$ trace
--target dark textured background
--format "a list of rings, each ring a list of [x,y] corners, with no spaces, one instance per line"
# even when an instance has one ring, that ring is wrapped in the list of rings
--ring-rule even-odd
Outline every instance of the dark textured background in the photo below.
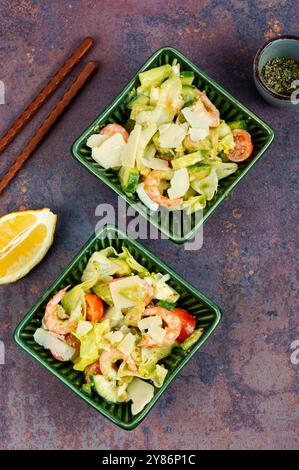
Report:
[[[2,0],[0,4],[0,78],[6,85],[6,104],[0,106],[0,132],[3,132],[83,37],[89,34],[96,38],[96,45],[89,57],[100,62],[99,71],[72,105],[0,199],[0,215],[20,209],[49,207],[60,216],[54,244],[44,261],[25,278],[14,285],[0,287],[0,338],[6,345],[6,365],[0,367],[0,449],[48,448],[127,449],[298,448],[298,366],[292,365],[290,358],[292,341],[299,339],[296,293],[298,286],[295,275],[296,233],[295,174],[298,169],[298,110],[287,111],[270,107],[258,96],[252,81],[252,61],[257,48],[266,40],[280,33],[299,34],[298,4],[297,0],[159,1],[134,0],[114,1],[56,1]],[[275,129],[277,138],[269,151],[204,227],[204,247],[198,252],[188,252],[168,241],[144,243],[173,268],[215,300],[224,310],[223,322],[211,339],[175,380],[143,423],[133,432],[122,431],[87,406],[13,344],[12,333],[18,322],[91,234],[96,223],[95,208],[101,201],[116,204],[116,196],[70,157],[70,144],[126,83],[152,52],[163,45],[171,45],[179,49]],[[56,99],[56,95],[0,158],[0,174],[6,169]]]

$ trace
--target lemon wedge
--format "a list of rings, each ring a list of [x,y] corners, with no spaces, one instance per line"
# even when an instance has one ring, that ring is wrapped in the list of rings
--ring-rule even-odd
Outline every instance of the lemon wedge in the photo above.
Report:
[[[5,284],[13,282],[23,277],[35,266],[42,260],[52,244],[56,225],[57,216],[47,208],[40,210],[32,210],[10,213],[0,218],[0,284]]]

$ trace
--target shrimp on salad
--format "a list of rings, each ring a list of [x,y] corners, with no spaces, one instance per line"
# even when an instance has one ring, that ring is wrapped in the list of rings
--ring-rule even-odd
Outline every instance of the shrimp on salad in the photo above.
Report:
[[[105,135],[111,137],[118,133],[120,133],[122,136],[125,142],[127,142],[129,138],[129,134],[128,133],[123,126],[122,126],[118,124],[109,124],[102,128],[100,132],[101,135]]]
[[[149,198],[160,206],[169,207],[177,206],[181,204],[183,198],[177,198],[171,199],[161,194],[159,187],[162,179],[166,177],[158,170],[157,170],[152,172],[145,178],[144,185],[144,189]]]
[[[173,345],[175,341],[179,336],[181,332],[181,322],[179,318],[172,312],[162,307],[158,306],[159,307],[148,307],[144,312],[143,316],[160,316],[167,326],[165,329],[165,335],[162,342],[162,346]],[[139,344],[140,347],[153,347],[158,344],[148,335],[146,335]]]
[[[210,127],[214,128],[219,126],[220,124],[220,112],[215,106],[209,99],[205,93],[200,91],[201,90],[196,89],[195,91],[199,99],[196,104],[195,104],[193,109],[201,111],[202,107],[207,113],[210,119]]]
[[[65,295],[67,290],[70,287],[68,286],[59,291],[58,293],[54,295],[52,299],[47,304],[43,321],[45,326],[47,330],[58,335],[65,335],[75,330],[77,326],[77,320],[69,320],[65,321],[60,319],[57,314],[57,307]]]
[[[137,372],[137,367],[134,361],[130,355],[126,355],[120,351],[116,349],[111,349],[107,351],[103,351],[100,357],[99,362],[101,372],[103,376],[109,378],[107,379],[112,379],[116,377],[117,371],[114,367],[114,363],[118,361],[125,361],[128,365],[128,366],[133,372]]]
[[[100,132],[101,135],[90,135],[86,141],[87,151],[96,162],[105,169],[113,171],[120,184],[122,191],[130,196],[135,195],[150,211],[157,211],[161,207],[183,211],[189,214],[202,210],[215,197],[223,179],[236,172],[241,163],[251,157],[253,150],[252,140],[246,119],[241,119],[230,122],[225,121],[211,98],[203,91],[198,89],[196,72],[180,69],[180,63],[176,59],[173,64],[166,64],[139,73],[139,84],[129,93],[126,106],[128,119],[124,122],[107,124]],[[172,175],[165,179],[162,173],[172,169]],[[201,171],[201,166],[205,164],[205,171]]]
[[[88,261],[82,274],[81,283],[61,289],[46,305],[43,322],[34,334],[34,341],[49,351],[56,360],[62,362],[71,362],[75,371],[82,373],[82,391],[91,396],[97,394],[110,403],[120,403],[133,399],[132,413],[139,413],[146,404],[145,397],[150,400],[155,388],[162,386],[168,371],[159,361],[171,353],[172,347],[179,345],[185,350],[191,347],[200,337],[201,329],[196,330],[196,318],[183,309],[176,306],[180,298],[180,294],[168,284],[169,276],[161,273],[151,272],[135,259],[128,248],[124,246],[120,253],[110,246],[93,254]],[[147,388],[141,395],[142,400],[136,404],[132,389],[137,386]]]

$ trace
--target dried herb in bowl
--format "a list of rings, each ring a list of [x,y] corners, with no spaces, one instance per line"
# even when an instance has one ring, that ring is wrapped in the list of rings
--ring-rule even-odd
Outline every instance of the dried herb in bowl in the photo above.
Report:
[[[279,94],[284,95],[290,95],[294,90],[292,86],[293,81],[299,79],[299,62],[293,59],[282,57],[278,57],[268,60],[262,70],[262,77],[265,84],[268,88]]]

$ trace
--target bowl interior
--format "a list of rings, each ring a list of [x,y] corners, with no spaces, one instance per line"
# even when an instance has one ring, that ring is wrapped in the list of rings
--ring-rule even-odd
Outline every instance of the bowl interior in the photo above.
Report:
[[[280,97],[283,96],[288,100],[290,100],[290,96],[281,95],[272,90],[267,87],[262,78],[262,71],[266,63],[270,60],[277,57],[283,57],[295,60],[299,62],[299,39],[281,38],[282,39],[277,39],[265,46],[262,50],[259,55],[258,62],[257,66],[258,78],[266,90],[272,94]]]
[[[164,234],[174,242],[183,243],[192,237],[201,224],[205,221],[245,175],[272,142],[274,135],[271,128],[234,98],[207,75],[182,54],[173,48],[165,47],[156,52],[144,65],[129,83],[115,99],[77,139],[72,148],[72,154],[81,164],[106,184],[144,216]],[[140,203],[137,195],[126,195],[122,190],[119,183],[117,172],[113,170],[105,170],[92,159],[90,150],[86,145],[87,138],[93,133],[98,132],[100,128],[109,123],[115,122],[122,123],[126,122],[129,116],[127,105],[132,96],[132,92],[138,85],[138,73],[142,71],[168,63],[172,63],[175,58],[180,63],[181,69],[194,71],[195,76],[194,84],[200,89],[206,92],[211,101],[216,105],[220,112],[221,118],[227,121],[246,120],[248,127],[253,139],[254,151],[251,158],[239,165],[237,172],[220,181],[217,193],[213,199],[209,201],[203,212],[203,216],[199,221],[197,216],[193,214],[188,220],[177,217],[177,212],[169,212],[167,219],[167,224],[163,223],[163,212],[159,212],[156,218],[151,217],[144,205]]]
[[[220,321],[220,312],[218,307],[210,300],[174,272],[141,245],[135,241],[126,237],[124,233],[114,227],[106,227],[90,239],[70,264],[28,313],[16,329],[14,338],[18,345],[63,382],[67,386],[97,410],[116,424],[126,429],[133,429],[145,417],[165,389],[180,370],[206,340]],[[169,371],[162,389],[155,389],[155,396],[142,412],[134,417],[131,412],[131,407],[129,403],[115,404],[110,404],[95,393],[91,398],[81,392],[81,387],[84,381],[84,374],[74,370],[71,362],[65,363],[55,360],[51,354],[36,343],[33,338],[35,330],[40,327],[46,304],[57,291],[68,285],[74,286],[80,282],[82,273],[92,253],[108,246],[113,246],[118,252],[123,245],[127,247],[135,258],[152,272],[170,273],[171,277],[170,284],[181,294],[180,305],[191,312],[197,318],[197,327],[203,328],[204,332],[199,341],[187,352],[178,347],[174,348],[171,355],[161,361]]]
[[[259,58],[258,69],[260,73],[268,60],[270,60],[276,57],[284,57],[296,60],[299,62],[299,40],[293,39],[285,39],[281,38],[283,39],[278,39],[272,42],[265,47],[261,53]]]

